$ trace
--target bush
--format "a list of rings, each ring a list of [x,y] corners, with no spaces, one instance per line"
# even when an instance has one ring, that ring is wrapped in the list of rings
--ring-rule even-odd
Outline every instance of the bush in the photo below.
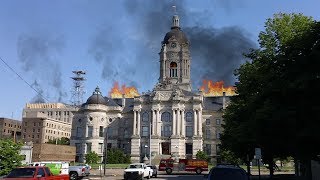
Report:
[[[90,164],[97,163],[99,163],[97,162],[101,160],[100,159],[97,153],[93,151],[90,152],[85,155],[86,163]]]
[[[199,150],[196,155],[196,158],[202,160],[204,160],[208,161],[209,160],[209,156],[203,151],[201,151]]]
[[[118,149],[110,149],[109,151],[108,149],[107,156],[107,163],[110,164],[118,164],[127,163],[131,163],[131,160],[129,155],[125,155],[122,150]]]

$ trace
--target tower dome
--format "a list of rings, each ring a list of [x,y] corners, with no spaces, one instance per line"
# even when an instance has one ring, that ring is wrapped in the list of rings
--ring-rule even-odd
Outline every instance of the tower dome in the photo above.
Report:
[[[100,104],[105,105],[107,104],[105,99],[101,94],[99,87],[96,87],[95,90],[91,96],[87,99],[86,104]]]
[[[186,35],[185,34],[181,29],[179,25],[179,17],[178,15],[174,15],[172,19],[172,24],[171,31],[170,31],[167,33],[166,34],[163,41],[163,44],[168,44],[169,39],[173,37],[177,40],[179,44],[188,44],[189,42]]]

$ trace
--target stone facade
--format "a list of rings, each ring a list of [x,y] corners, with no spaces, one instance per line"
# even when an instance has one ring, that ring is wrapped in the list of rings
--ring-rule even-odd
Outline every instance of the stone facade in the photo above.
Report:
[[[73,106],[66,105],[61,103],[37,103],[33,104],[27,104],[23,110],[22,129],[22,138],[25,143],[31,141],[34,143],[45,143],[51,140],[59,139],[63,137],[70,138],[71,134],[71,124],[73,117],[74,112],[78,110],[78,108]]]
[[[77,161],[85,161],[84,156],[90,151],[94,151],[98,153],[102,160],[104,149],[115,148],[123,149],[125,153],[130,154],[132,162],[141,162],[145,156],[151,159],[155,165],[160,158],[172,156],[178,158],[195,158],[196,154],[199,150],[204,150],[212,159],[212,161],[216,161],[220,137],[223,111],[229,101],[229,97],[225,96],[213,97],[204,97],[201,91],[196,92],[192,91],[190,71],[191,67],[190,46],[189,42],[185,34],[181,30],[179,24],[179,18],[176,14],[172,20],[173,23],[171,29],[165,36],[162,44],[160,54],[160,75],[159,80],[152,91],[133,98],[126,98],[114,99],[102,96],[98,87],[94,92],[75,114],[72,125],[71,144],[76,146],[77,157]]]

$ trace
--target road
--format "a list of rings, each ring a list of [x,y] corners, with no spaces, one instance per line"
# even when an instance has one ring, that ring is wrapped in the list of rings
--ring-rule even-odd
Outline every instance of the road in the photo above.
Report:
[[[160,176],[159,174],[157,178],[151,178],[151,180],[199,180],[204,179],[203,177],[205,176],[201,175],[184,175],[180,174],[164,175],[161,174]],[[102,177],[93,177],[89,176],[88,178],[83,178],[83,180],[92,180],[96,179],[97,180],[101,179],[112,180],[121,180],[124,178],[121,176],[116,176]]]

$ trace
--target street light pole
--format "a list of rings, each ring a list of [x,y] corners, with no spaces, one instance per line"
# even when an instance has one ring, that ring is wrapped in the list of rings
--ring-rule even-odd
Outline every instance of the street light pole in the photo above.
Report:
[[[152,130],[151,132],[152,126],[152,119],[150,122],[149,136],[149,165],[152,165],[151,160],[151,134]]]
[[[107,154],[107,149],[108,135],[108,130],[107,129],[109,128],[106,128],[105,142],[104,149],[104,177],[106,174],[106,168]]]

